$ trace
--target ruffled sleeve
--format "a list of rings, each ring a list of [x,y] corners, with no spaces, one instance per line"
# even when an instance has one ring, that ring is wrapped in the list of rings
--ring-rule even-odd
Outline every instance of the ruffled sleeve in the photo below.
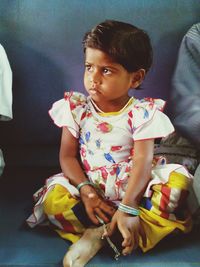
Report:
[[[81,118],[86,109],[86,96],[80,93],[76,92],[66,92],[63,99],[56,101],[53,105],[49,112],[50,117],[52,118],[55,124],[59,127],[67,127],[74,137],[78,138],[79,136],[79,127]]]
[[[139,100],[134,107],[132,113],[133,136],[134,141],[148,139],[161,138],[166,136],[173,132],[174,132],[174,128],[171,122],[167,116],[162,112],[164,108],[166,102],[161,99],[155,99],[149,98],[150,99],[145,99]]]

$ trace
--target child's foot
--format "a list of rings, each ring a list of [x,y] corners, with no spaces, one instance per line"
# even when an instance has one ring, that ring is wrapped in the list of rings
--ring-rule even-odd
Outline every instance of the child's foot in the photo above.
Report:
[[[90,228],[86,230],[80,240],[78,241],[70,247],[68,251],[65,255],[63,261],[63,266],[66,267],[84,267],[85,265],[91,258],[95,256],[95,255],[100,249],[103,246],[104,242],[101,238],[104,231],[103,227],[100,227],[96,228]]]

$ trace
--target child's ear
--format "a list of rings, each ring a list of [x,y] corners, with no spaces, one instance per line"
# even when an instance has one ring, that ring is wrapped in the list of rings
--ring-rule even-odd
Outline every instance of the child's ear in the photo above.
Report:
[[[132,86],[130,87],[135,88],[139,87],[143,80],[145,76],[146,72],[144,69],[139,69],[138,71],[134,72],[133,73],[132,82]]]

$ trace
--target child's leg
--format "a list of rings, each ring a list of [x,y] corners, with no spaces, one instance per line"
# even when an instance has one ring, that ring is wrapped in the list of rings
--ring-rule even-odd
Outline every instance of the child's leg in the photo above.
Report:
[[[63,266],[66,267],[83,267],[90,259],[94,257],[104,244],[104,240],[101,239],[102,235],[104,231],[103,226],[96,228],[88,228],[84,233],[80,240],[71,246],[64,257],[63,262]]]
[[[82,203],[78,200],[72,197],[70,193],[65,188],[60,185],[56,185],[48,194],[44,202],[44,211],[51,223],[57,227],[56,231],[64,238],[69,240],[74,243],[69,249],[66,254],[63,261],[64,267],[73,266],[79,267],[83,267],[99,250],[103,246],[104,242],[101,238],[104,231],[103,227],[93,228],[87,228],[92,225],[89,219],[88,219]]]

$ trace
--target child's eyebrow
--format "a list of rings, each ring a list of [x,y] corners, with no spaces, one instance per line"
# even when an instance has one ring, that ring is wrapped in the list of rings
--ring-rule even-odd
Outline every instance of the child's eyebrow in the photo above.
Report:
[[[105,64],[105,66],[103,63],[102,65],[98,65],[99,68],[106,68],[114,70],[118,70],[117,66],[114,66],[109,64]],[[96,65],[87,61],[85,61],[85,65],[89,65],[93,66]],[[113,64],[115,64],[114,62]]]

